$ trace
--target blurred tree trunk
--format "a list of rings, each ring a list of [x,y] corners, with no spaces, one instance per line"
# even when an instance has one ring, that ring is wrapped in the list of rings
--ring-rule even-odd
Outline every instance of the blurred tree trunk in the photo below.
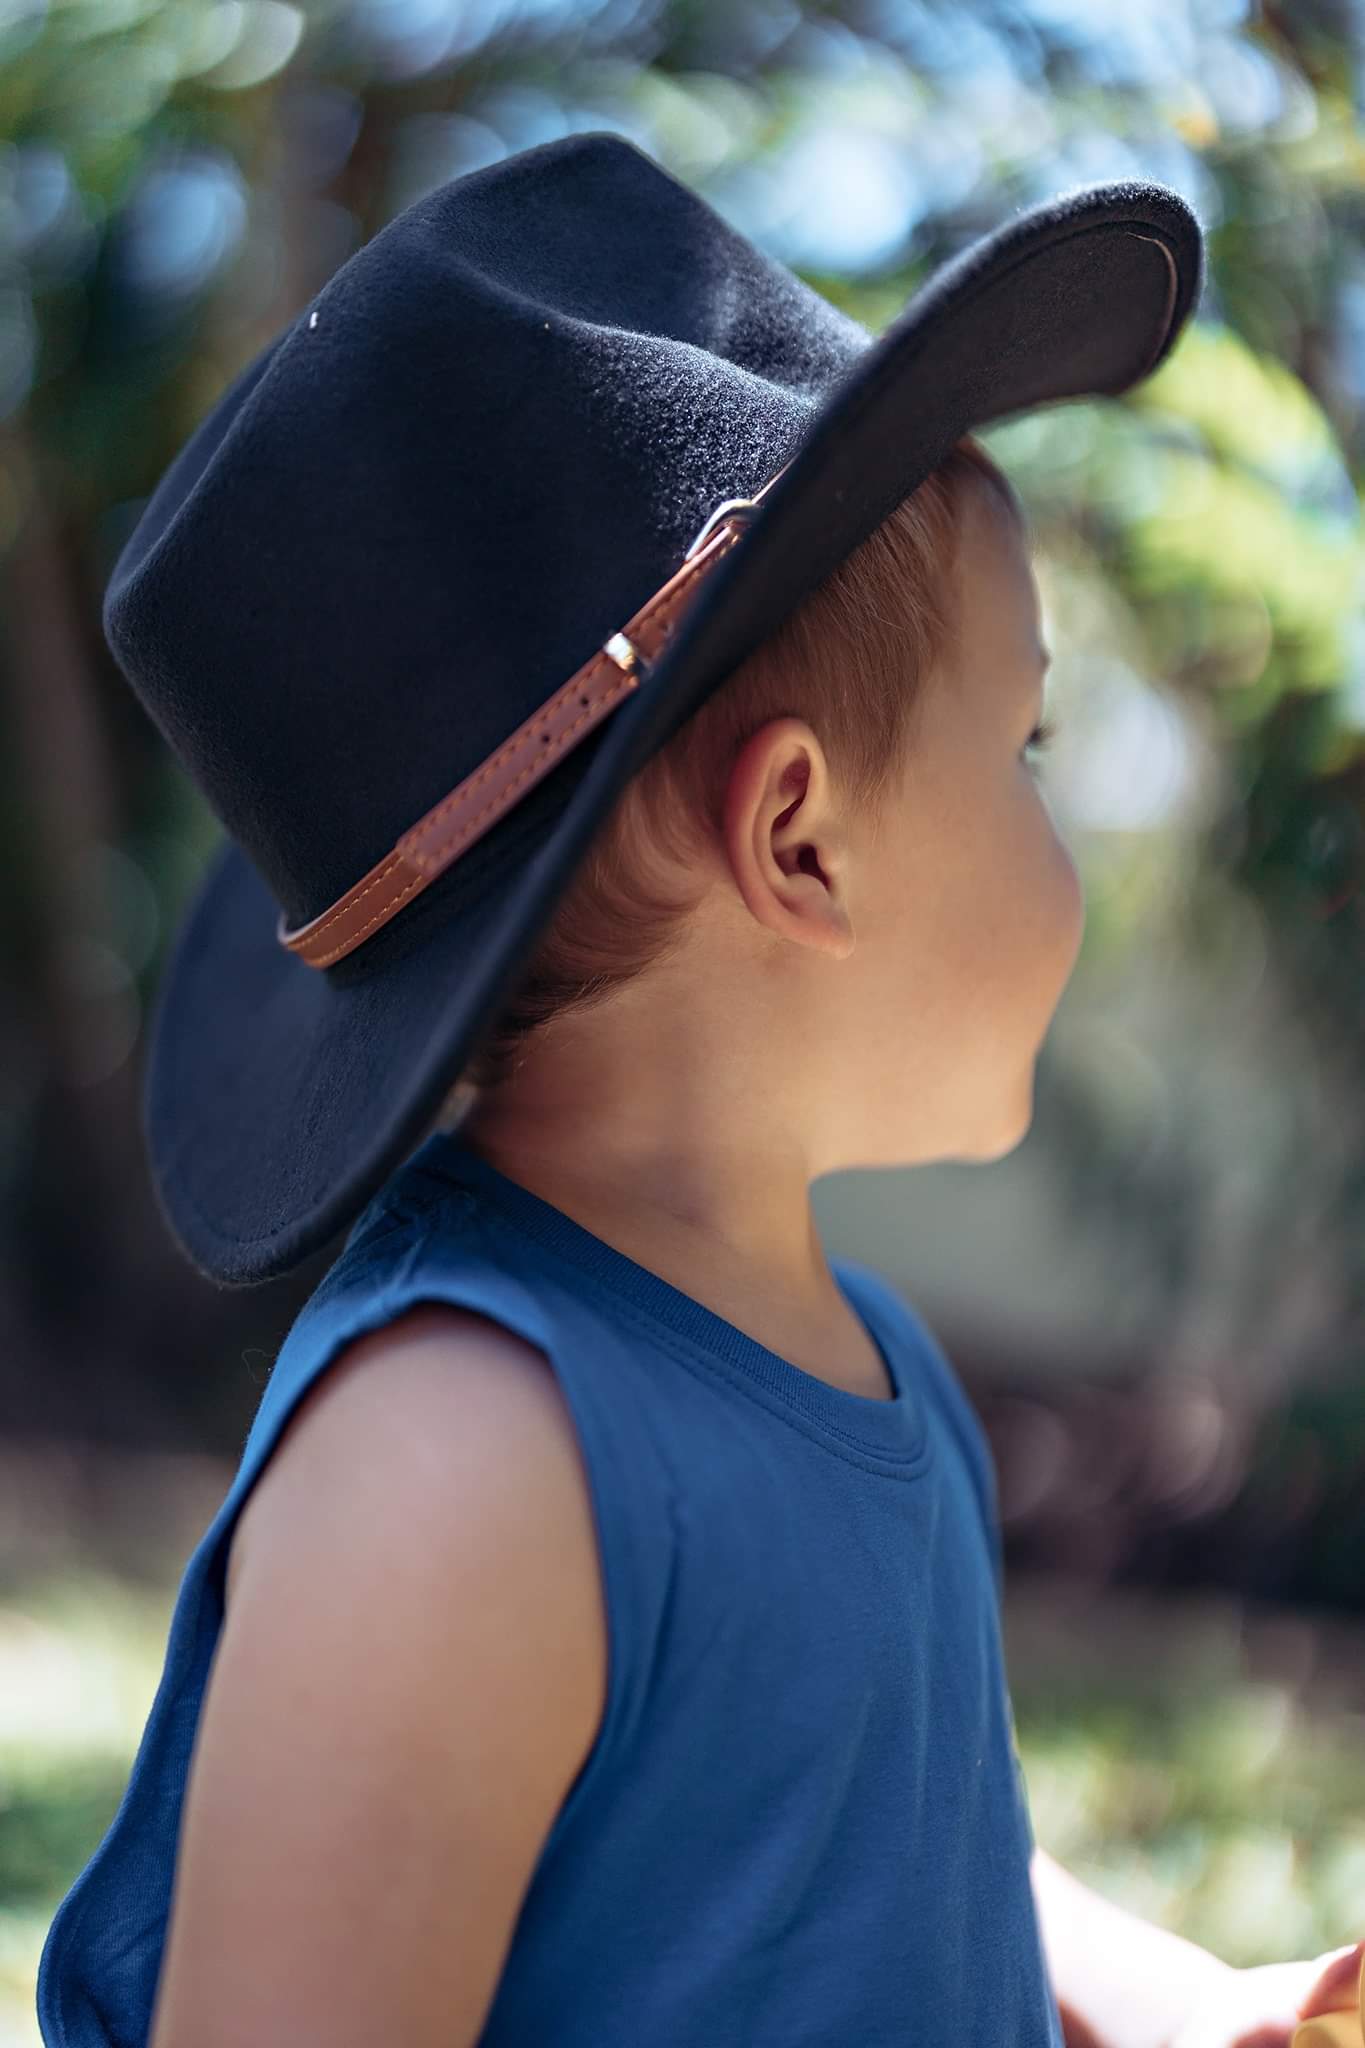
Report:
[[[111,927],[101,854],[122,840],[124,803],[115,758],[102,716],[77,539],[55,508],[70,499],[33,437],[19,430],[8,438],[18,472],[30,485],[22,526],[3,564],[12,773],[22,868],[19,951],[26,968],[9,992],[12,1027],[33,1080],[28,1169],[19,1176],[11,1234],[8,1297],[1,1312],[16,1341],[7,1346],[0,1395],[6,1416],[40,1431],[57,1430],[98,1438],[162,1433],[164,1410],[153,1367],[177,1318],[177,1275],[154,1205],[140,1139],[140,1032],[130,1053],[122,1053],[137,993]]]

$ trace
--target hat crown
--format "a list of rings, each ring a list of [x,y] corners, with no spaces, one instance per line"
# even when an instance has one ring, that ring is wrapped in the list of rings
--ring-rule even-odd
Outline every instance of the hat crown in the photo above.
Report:
[[[435,188],[374,234],[229,385],[162,477],[114,568],[103,606],[106,637],[129,681],[228,831],[251,857],[292,925],[323,910],[574,673],[677,567],[697,527],[723,498],[753,493],[786,460],[815,408],[872,337],[729,226],[714,209],[627,139],[604,131],[550,142]],[[589,737],[467,862],[466,884],[563,805],[592,758]]]

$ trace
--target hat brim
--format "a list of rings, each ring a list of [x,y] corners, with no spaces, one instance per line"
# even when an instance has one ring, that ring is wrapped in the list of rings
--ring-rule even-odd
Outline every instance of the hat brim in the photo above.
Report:
[[[1048,403],[1122,393],[1147,377],[1169,351],[1201,295],[1204,240],[1194,211],[1166,186],[1127,181],[1084,187],[1018,214],[939,267],[824,398],[794,454],[739,539],[707,575],[646,682],[613,713],[569,802],[533,856],[377,978],[340,987],[277,944],[278,905],[236,841],[225,840],[189,903],[158,990],[144,1073],[144,1133],[159,1205],[172,1235],[198,1270],[223,1286],[254,1286],[283,1275],[346,1230],[431,1127],[478,1039],[500,1009],[598,826],[631,776],[705,698],[922,480],[964,433]]]

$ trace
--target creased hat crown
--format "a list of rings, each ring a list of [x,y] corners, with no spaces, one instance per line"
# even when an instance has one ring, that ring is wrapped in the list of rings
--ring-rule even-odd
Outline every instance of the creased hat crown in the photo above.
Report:
[[[236,377],[164,474],[105,592],[104,629],[123,671],[230,833],[241,842],[292,923],[313,917],[570,675],[677,566],[692,536],[718,500],[755,489],[786,459],[814,408],[872,337],[726,224],[712,208],[623,136],[592,132],[549,143],[443,185],[408,207],[343,264],[307,307]],[[567,793],[558,770],[433,894],[446,908],[516,841],[538,836]],[[585,770],[592,740],[568,767],[570,783]],[[358,972],[383,963],[382,934]]]
[[[1180,193],[1143,179],[1084,186],[1015,213],[934,270],[875,338],[743,237],[632,141],[603,132],[545,144],[433,190],[374,236],[228,387],[165,473],[113,567],[104,626],[119,664],[227,830],[185,914],[160,983],[145,1064],[144,1118],[155,1187],[171,1232],[201,1270],[227,1285],[281,1275],[350,1221],[423,1134],[507,1000],[566,886],[632,775],[971,430],[1035,407],[1127,391],[1163,361],[1197,303],[1204,271],[1201,225]]]

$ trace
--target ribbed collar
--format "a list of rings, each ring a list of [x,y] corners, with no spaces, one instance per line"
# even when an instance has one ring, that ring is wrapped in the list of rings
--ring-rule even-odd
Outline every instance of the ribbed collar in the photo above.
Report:
[[[409,1161],[409,1167],[466,1188],[495,1215],[550,1252],[699,1351],[740,1370],[803,1417],[809,1427],[910,1475],[929,1460],[933,1440],[926,1426],[925,1396],[914,1380],[912,1331],[838,1257],[829,1260],[836,1283],[880,1350],[896,1393],[893,1400],[855,1394],[805,1371],[595,1233],[559,1208],[498,1169],[454,1129],[433,1131]]]

